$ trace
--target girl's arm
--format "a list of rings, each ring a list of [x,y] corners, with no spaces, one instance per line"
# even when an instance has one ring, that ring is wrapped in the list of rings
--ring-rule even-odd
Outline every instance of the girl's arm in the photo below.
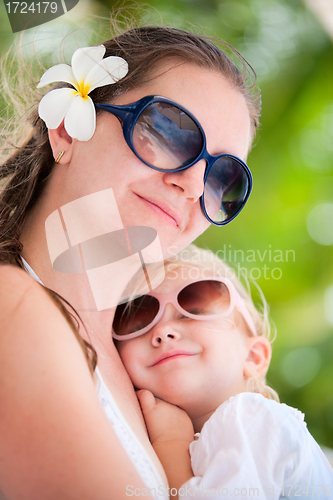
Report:
[[[65,318],[40,285],[21,270],[8,266],[0,265],[0,436],[0,491],[4,498],[14,500],[93,500],[128,499],[128,486],[142,490],[145,486],[117,438],[100,405],[94,383],[82,350]]]
[[[180,487],[187,481],[193,477],[189,451],[189,446],[194,438],[194,432],[192,423],[186,412],[176,406],[161,400],[155,398],[151,392],[147,390],[139,390],[137,394],[146,423],[151,443],[166,473],[170,488],[171,498],[178,498],[178,492]],[[177,496],[173,490],[172,489],[177,489]]]

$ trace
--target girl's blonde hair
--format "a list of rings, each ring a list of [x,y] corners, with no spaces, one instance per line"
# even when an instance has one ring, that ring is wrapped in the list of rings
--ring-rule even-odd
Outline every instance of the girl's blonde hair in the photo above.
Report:
[[[164,262],[164,269],[166,274],[174,272],[177,269],[187,267],[189,268],[189,277],[194,279],[209,276],[224,277],[229,279],[233,284],[241,297],[253,320],[258,336],[266,337],[271,343],[274,341],[276,333],[269,320],[269,307],[261,290],[257,284],[253,282],[258,292],[261,303],[259,307],[255,306],[251,296],[250,282],[243,276],[246,286],[246,289],[236,275],[235,271],[211,251],[202,249],[192,244],[181,252],[173,256]],[[259,377],[254,375],[248,377],[247,388],[248,392],[260,393],[265,397],[279,402],[278,394],[270,387],[266,384],[266,373]],[[163,269],[160,265],[153,264],[148,267],[152,287],[155,288],[154,282],[157,284],[160,280]],[[204,269],[206,271],[203,276]]]

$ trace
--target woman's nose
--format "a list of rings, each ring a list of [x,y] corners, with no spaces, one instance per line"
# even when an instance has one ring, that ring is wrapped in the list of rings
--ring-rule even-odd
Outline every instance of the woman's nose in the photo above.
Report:
[[[153,329],[152,333],[151,340],[153,346],[157,347],[163,343],[172,341],[176,341],[180,339],[181,336],[179,332],[171,326],[170,327],[170,323],[166,323],[161,325],[157,325]]]
[[[182,190],[186,198],[194,203],[202,196],[204,187],[204,177],[206,166],[206,161],[202,159],[198,162],[189,168],[179,172],[175,171],[171,172],[164,172],[164,180],[167,184],[175,186]]]

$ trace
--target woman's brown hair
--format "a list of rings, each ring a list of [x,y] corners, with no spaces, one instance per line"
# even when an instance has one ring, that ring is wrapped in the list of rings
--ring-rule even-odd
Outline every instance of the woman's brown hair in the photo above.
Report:
[[[255,73],[238,52],[225,42],[218,41],[225,49],[232,52],[241,64],[244,70],[240,71],[223,50],[216,45],[208,38],[174,28],[148,26],[131,29],[103,43],[106,48],[105,58],[112,55],[124,57],[130,67],[126,77],[117,83],[95,89],[90,96],[95,103],[110,102],[117,96],[140,86],[149,81],[153,69],[161,62],[171,58],[186,62],[221,73],[230,83],[244,95],[247,103],[252,125],[252,138],[259,123],[260,107],[260,95],[254,91]],[[44,188],[54,165],[53,154],[49,143],[47,126],[38,116],[36,101],[34,110],[30,116],[30,136],[20,145],[14,146],[14,151],[0,168],[0,262],[13,264],[22,267],[20,256],[21,250],[20,235],[27,215],[38,199]],[[69,85],[60,83],[57,88]]]

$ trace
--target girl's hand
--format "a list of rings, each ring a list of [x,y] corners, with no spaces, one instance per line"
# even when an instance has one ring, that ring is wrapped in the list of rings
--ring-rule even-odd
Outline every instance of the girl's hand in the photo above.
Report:
[[[174,405],[157,398],[148,390],[139,390],[137,394],[145,420],[151,443],[155,445],[162,442],[171,441],[181,441],[185,442],[187,447],[193,441],[194,433],[192,422],[185,411]]]
[[[171,489],[175,488],[178,492],[179,488],[187,481],[193,477],[191,466],[189,451],[189,445],[193,441],[194,431],[192,423],[186,412],[176,406],[156,398],[149,390],[139,390],[137,394],[146,423],[150,439],[154,449],[162,464],[168,478],[169,485]],[[178,493],[172,497],[178,500]]]

